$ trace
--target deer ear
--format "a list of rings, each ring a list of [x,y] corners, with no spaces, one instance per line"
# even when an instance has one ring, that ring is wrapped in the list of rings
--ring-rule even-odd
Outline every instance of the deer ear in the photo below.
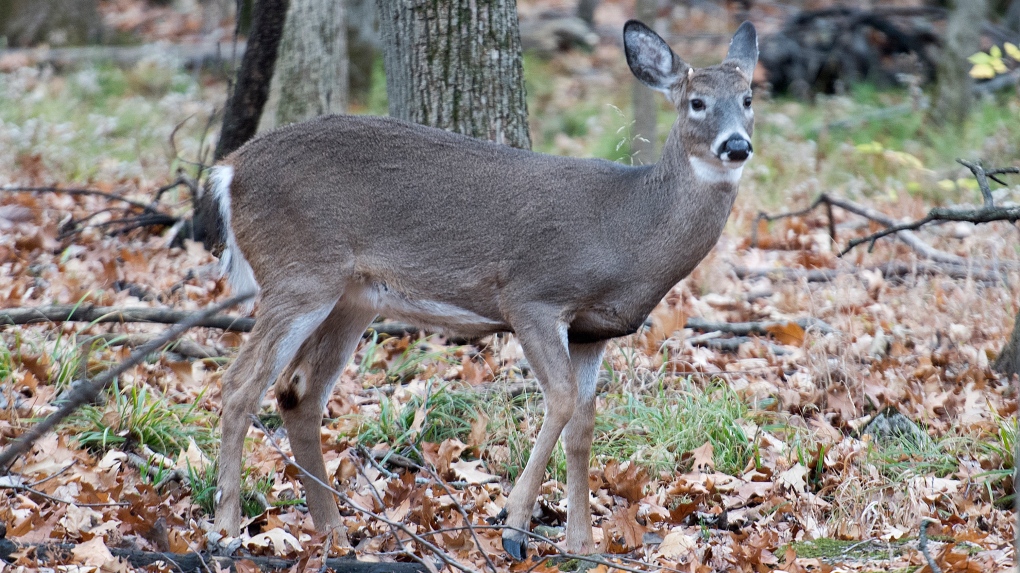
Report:
[[[748,78],[752,78],[758,57],[758,47],[756,30],[751,22],[745,21],[739,28],[733,37],[731,41],[726,60],[727,61],[735,62],[740,69],[745,73]]]
[[[632,73],[644,84],[651,88],[668,94],[672,86],[686,73],[690,66],[674,53],[667,43],[655,32],[639,21],[631,20],[624,25],[624,44],[627,61]]]

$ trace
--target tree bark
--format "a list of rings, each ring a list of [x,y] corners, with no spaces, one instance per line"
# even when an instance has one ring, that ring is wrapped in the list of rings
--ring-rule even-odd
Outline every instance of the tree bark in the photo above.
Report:
[[[6,39],[7,47],[23,47],[45,42],[51,45],[78,45],[98,42],[102,37],[102,24],[98,8],[98,0],[76,0],[69,2],[65,0],[0,0],[0,48],[4,48],[2,39]]]
[[[650,164],[655,162],[657,157],[657,123],[658,95],[651,89],[632,77],[632,101],[634,118],[631,137],[631,154],[635,163],[644,164]],[[635,8],[635,17],[654,29],[657,10],[657,0],[637,0]]]
[[[953,0],[942,56],[938,62],[937,73],[937,96],[930,117],[936,124],[946,124],[959,128],[965,123],[972,101],[972,79],[969,75],[970,65],[966,59],[980,49],[980,24],[987,18],[988,0]]]
[[[1016,375],[1020,375],[1020,312],[1018,312],[1010,339],[1002,349],[993,365],[993,369],[1003,375],[1009,377]]]
[[[269,109],[263,116],[262,127],[273,127],[307,120],[321,115],[346,112],[348,102],[348,57],[344,2],[333,0],[291,0],[279,49],[278,59],[273,77]]]
[[[530,148],[516,0],[426,0],[410,1],[377,0],[383,42],[390,116],[523,148]]]

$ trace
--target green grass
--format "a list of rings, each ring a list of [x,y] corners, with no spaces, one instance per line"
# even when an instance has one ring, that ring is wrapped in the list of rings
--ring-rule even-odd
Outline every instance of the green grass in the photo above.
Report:
[[[271,490],[275,480],[274,476],[270,475],[258,477],[251,469],[246,467],[242,473],[241,496],[242,514],[247,517],[254,517],[259,515],[267,509],[265,497]],[[192,503],[197,506],[208,515],[213,515],[215,511],[215,496],[217,484],[217,466],[209,463],[205,468],[200,470],[189,467],[187,474],[187,483],[191,490]]]
[[[1008,506],[1014,502],[1016,495],[1014,490],[1015,458],[1017,443],[1017,436],[1020,431],[1017,416],[1003,417],[995,413],[996,430],[990,438],[982,441],[980,447],[985,455],[991,462],[992,468],[980,475],[989,489],[989,494],[996,504],[1002,506]]]
[[[214,419],[210,413],[197,407],[201,400],[196,399],[186,404],[175,403],[153,389],[143,385],[132,385],[122,389],[116,380],[109,393],[109,400],[103,405],[87,405],[74,414],[67,423],[79,445],[92,451],[102,451],[112,447],[130,450],[143,444],[162,454],[175,457],[193,439],[200,448],[208,451],[216,442],[213,430]]]
[[[915,477],[922,476],[946,477],[958,470],[960,458],[972,452],[975,442],[973,438],[949,435],[934,438],[923,432],[918,437],[902,434],[896,434],[885,439],[872,442],[867,454],[867,460],[876,466],[885,477],[894,482],[906,481]]]

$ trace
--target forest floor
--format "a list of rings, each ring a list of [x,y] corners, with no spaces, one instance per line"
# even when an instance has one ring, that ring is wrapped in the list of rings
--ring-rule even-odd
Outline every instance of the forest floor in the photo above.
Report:
[[[931,127],[921,108],[871,122],[879,111],[915,101],[909,92],[860,86],[841,96],[820,96],[811,104],[756,93],[755,153],[724,235],[708,258],[655,308],[648,328],[612,343],[604,361],[591,478],[596,539],[604,562],[590,570],[735,571],[930,571],[918,547],[921,523],[930,517],[927,546],[945,572],[1003,571],[1015,567],[1012,471],[1017,430],[1017,390],[988,366],[1006,341],[1020,303],[1020,235],[1010,223],[935,225],[916,233],[933,248],[968,260],[963,268],[934,264],[902,241],[889,237],[838,256],[849,240],[879,229],[874,222],[837,208],[759,224],[757,214],[803,209],[822,193],[851,200],[900,220],[920,218],[930,207],[980,203],[974,179],[954,158],[980,159],[992,167],[1020,165],[1020,100],[1013,94],[983,99],[960,132]],[[0,308],[61,304],[198,310],[228,295],[212,256],[191,240],[176,246],[172,224],[131,228],[141,215],[187,216],[191,206],[187,185],[156,191],[207,161],[227,87],[219,75],[186,73],[151,60],[126,70],[102,65],[66,71],[12,65],[0,74]],[[429,538],[468,569],[559,571],[593,566],[571,560],[511,562],[500,546],[498,529],[454,529],[489,524],[500,511],[542,421],[542,400],[512,336],[456,346],[437,336],[367,336],[327,404],[321,439],[329,468],[349,498]],[[118,549],[183,553],[204,549],[211,524],[221,375],[246,335],[199,327],[184,337],[210,355],[194,359],[194,348],[170,346],[121,376],[114,387],[39,443],[0,480],[0,521],[18,547],[12,571],[35,568],[39,543],[75,543],[63,563],[129,570],[109,556]],[[628,155],[630,77],[619,48],[606,42],[592,52],[525,58],[533,139],[539,152],[643,162]],[[120,335],[160,333],[164,325],[50,322],[0,328],[0,442],[7,443],[48,412],[73,382],[122,361],[138,343]],[[303,506],[301,482],[276,449],[290,450],[270,391],[246,449],[244,549],[252,555],[321,558],[322,545]],[[561,541],[565,514],[565,458],[556,452],[531,527],[552,542]],[[359,559],[403,558],[389,526],[345,507],[345,519]],[[1020,201],[1020,177],[994,192],[999,205]],[[765,322],[759,334],[734,339],[726,324]],[[659,143],[675,114],[662,103]],[[378,94],[355,111],[383,113]],[[554,544],[537,541],[531,553],[557,555]],[[102,193],[151,206],[149,211]],[[413,540],[409,549],[434,560]]]

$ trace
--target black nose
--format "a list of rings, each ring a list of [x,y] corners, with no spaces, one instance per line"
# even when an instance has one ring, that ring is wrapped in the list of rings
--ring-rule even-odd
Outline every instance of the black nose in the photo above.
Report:
[[[739,135],[734,134],[723,143],[720,155],[720,158],[724,160],[739,161],[746,160],[753,151],[753,148],[750,142]]]

